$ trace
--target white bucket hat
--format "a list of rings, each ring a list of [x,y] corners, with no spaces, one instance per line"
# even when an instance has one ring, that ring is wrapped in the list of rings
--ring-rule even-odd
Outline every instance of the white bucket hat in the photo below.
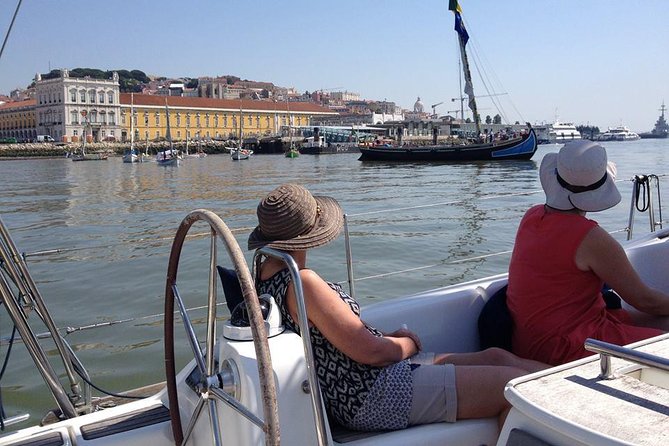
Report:
[[[615,164],[607,161],[606,150],[600,145],[588,140],[571,141],[564,145],[558,153],[550,153],[545,155],[540,166],[540,180],[546,196],[546,205],[559,210],[569,210],[575,208],[583,211],[592,212],[601,211],[612,207],[620,202],[621,196],[615,184],[616,170]]]

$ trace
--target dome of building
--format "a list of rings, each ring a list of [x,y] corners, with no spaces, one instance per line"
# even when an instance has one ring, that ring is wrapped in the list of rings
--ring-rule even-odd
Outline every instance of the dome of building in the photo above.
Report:
[[[420,97],[418,97],[417,100],[414,105],[414,112],[418,113],[422,113],[424,112],[424,108],[423,104],[420,99]]]

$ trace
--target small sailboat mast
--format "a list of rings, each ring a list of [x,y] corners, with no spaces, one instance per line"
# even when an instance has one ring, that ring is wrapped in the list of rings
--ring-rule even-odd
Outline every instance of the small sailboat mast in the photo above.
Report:
[[[132,155],[134,152],[134,93],[131,93],[131,103],[130,124],[130,134],[131,132],[130,139],[131,144],[130,147],[130,154]]]
[[[85,150],[87,134],[88,121],[87,114],[86,110],[85,110],[81,112],[81,113],[84,119],[83,128],[83,132],[82,130],[83,135],[82,137],[81,156],[85,158]]]
[[[167,103],[167,98],[165,98],[166,118],[166,138],[169,144],[169,150],[173,150],[173,144],[171,134],[170,119],[168,101]]]
[[[449,0],[449,10],[453,11],[455,18],[455,26],[454,28],[458,35],[458,37],[463,71],[465,82],[465,86],[464,90],[469,98],[468,105],[472,112],[476,128],[477,134],[481,134],[481,123],[477,108],[473,87],[472,79],[466,50],[466,46],[469,36],[462,20],[461,12],[462,12],[457,0]]]
[[[239,138],[239,142],[238,146],[241,151],[242,145],[243,139],[243,120],[242,105],[242,101],[240,97],[240,119]]]

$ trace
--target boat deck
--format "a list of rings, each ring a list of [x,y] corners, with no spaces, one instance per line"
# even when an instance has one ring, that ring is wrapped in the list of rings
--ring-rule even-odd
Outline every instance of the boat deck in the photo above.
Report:
[[[646,368],[625,360],[612,357],[611,362],[614,379],[601,379],[599,354],[593,357],[534,375],[530,378],[521,378],[509,384],[506,395],[516,409],[529,419],[548,429],[569,434],[569,439],[555,437],[549,440],[550,434],[539,434],[553,444],[625,444],[652,445],[669,444],[669,372]],[[636,350],[667,358],[669,354],[669,333],[649,341],[644,341],[634,344]],[[525,420],[517,424],[520,429],[529,422]]]

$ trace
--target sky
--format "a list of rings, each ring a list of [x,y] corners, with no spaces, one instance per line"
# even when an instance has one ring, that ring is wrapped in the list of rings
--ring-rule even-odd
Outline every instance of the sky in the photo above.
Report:
[[[305,91],[346,91],[359,93],[363,99],[390,100],[409,110],[419,96],[428,112],[435,103],[437,113],[455,115],[461,95],[459,58],[453,15],[448,9],[448,0],[297,0],[271,1],[249,0],[117,0],[110,2],[83,0],[23,0],[0,62],[0,94],[29,85],[37,72],[44,73],[56,68],[139,69],[150,75],[185,77],[232,75]],[[470,39],[467,45],[475,87],[481,116],[500,114],[508,120],[538,124],[558,120],[601,127],[625,125],[638,132],[651,130],[664,100],[669,105],[669,4],[664,0],[459,0]],[[19,0],[0,0],[0,35],[4,38]]]

